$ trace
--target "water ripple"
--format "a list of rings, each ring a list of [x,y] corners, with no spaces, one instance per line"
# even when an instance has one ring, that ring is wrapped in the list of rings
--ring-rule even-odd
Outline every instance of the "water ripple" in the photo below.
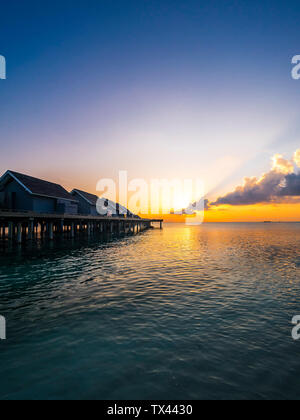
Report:
[[[299,261],[300,224],[250,225],[210,224],[197,227],[189,227],[182,225],[167,225],[164,231],[151,231],[137,236],[106,242],[90,241],[72,242],[63,241],[53,244],[42,244],[15,254],[10,251],[0,255],[0,313],[6,316],[8,325],[8,340],[0,343],[0,399],[91,399],[267,399],[298,399],[298,374],[300,367],[298,344],[291,340],[291,318],[300,312],[299,295],[300,290]]]

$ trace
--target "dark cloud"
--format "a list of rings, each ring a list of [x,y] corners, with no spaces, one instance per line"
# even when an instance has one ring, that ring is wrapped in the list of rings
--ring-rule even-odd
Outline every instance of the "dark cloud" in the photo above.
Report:
[[[265,175],[260,179],[254,178],[249,178],[245,179],[244,185],[238,187],[232,192],[222,197],[220,197],[213,203],[211,203],[212,206],[229,205],[237,206],[238,205],[251,205],[261,203],[265,203],[273,201],[274,197],[280,195],[282,188],[284,184],[286,175],[273,170]]]
[[[280,196],[300,197],[300,174],[290,174],[286,176],[284,185],[280,192]]]
[[[287,160],[281,155],[277,154],[272,158],[273,166],[271,171],[265,174],[260,178],[246,178],[243,186],[237,187],[234,191],[229,193],[222,197],[220,197],[210,206],[230,205],[234,206],[245,205],[252,205],[262,203],[272,203],[289,202],[295,202],[294,197],[300,197],[300,173],[294,173],[294,165],[300,167],[300,148],[295,153],[292,160]]]

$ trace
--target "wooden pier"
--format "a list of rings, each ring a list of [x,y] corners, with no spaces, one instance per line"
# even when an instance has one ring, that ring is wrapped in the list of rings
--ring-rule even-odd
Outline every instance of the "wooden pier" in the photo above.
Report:
[[[89,236],[95,233],[105,234],[105,233],[121,235],[122,234],[132,234],[139,233],[152,228],[154,224],[158,224],[161,230],[163,227],[163,219],[149,219],[93,216],[60,214],[42,214],[30,212],[22,212],[0,211],[0,239],[13,241],[20,244],[28,240],[34,240],[39,237],[43,237],[48,238],[51,242],[56,236],[68,234],[72,238],[84,233]]]

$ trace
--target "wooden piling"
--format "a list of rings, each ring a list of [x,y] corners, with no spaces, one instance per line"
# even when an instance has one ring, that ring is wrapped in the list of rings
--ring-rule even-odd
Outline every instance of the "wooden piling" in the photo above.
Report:
[[[17,240],[18,244],[21,244],[22,242],[22,224],[20,223],[18,223],[17,228]]]
[[[50,222],[49,227],[49,239],[51,240],[55,239],[54,238],[53,223],[54,222]]]
[[[23,213],[21,212],[8,212],[0,210],[0,238],[4,240],[7,238],[11,240],[15,239],[20,245],[25,239],[34,240],[38,237],[40,232],[42,237],[46,234],[51,241],[54,239],[54,233],[57,235],[67,233],[69,237],[73,238],[81,232],[87,232],[88,236],[96,232],[116,234],[137,234],[151,228],[151,223],[159,223],[159,228],[163,229],[163,220],[139,219],[119,217],[121,218],[111,218],[98,216],[88,216],[64,215],[64,218],[55,214],[42,214],[30,212]]]

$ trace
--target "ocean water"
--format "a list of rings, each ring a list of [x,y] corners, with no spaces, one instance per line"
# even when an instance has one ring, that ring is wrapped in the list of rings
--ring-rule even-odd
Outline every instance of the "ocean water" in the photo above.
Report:
[[[154,230],[135,236],[105,241],[81,239],[77,241],[63,240],[0,253],[0,314],[7,318],[7,341],[0,341],[0,399],[280,399],[299,399],[300,343],[291,339],[292,317],[300,313],[300,224],[208,224],[194,227],[175,225],[165,225],[164,231]]]

